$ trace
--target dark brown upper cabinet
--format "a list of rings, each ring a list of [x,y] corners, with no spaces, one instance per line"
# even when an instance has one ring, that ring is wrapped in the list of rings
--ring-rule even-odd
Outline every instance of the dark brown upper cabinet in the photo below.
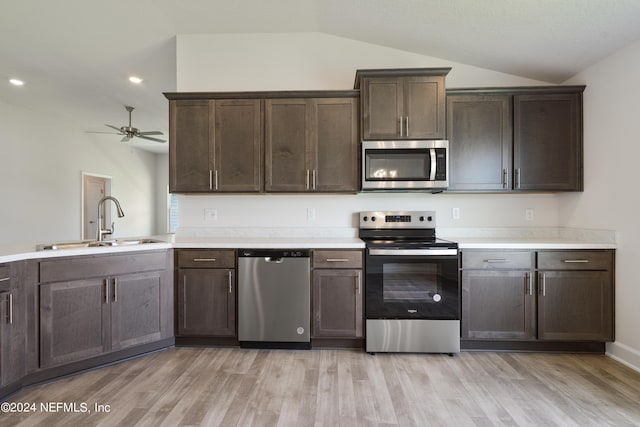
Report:
[[[355,89],[361,89],[362,127],[362,140],[410,139],[443,139],[445,134],[445,77],[451,68],[422,68],[420,69],[400,69],[358,70],[356,74]]]
[[[170,192],[260,192],[262,187],[262,104],[260,99],[222,99],[218,100],[198,99],[170,100]]]
[[[448,191],[482,191],[489,192],[514,191],[558,192],[563,191],[583,191],[582,93],[585,86],[557,86],[549,87],[455,89],[447,90],[447,138],[450,142],[450,183]]]
[[[447,99],[447,137],[450,142],[449,152],[450,164],[449,190],[468,190],[503,191],[511,189],[510,178],[512,171],[512,120],[511,95],[449,95]]]
[[[291,99],[269,99],[265,101],[265,163],[266,179],[265,190],[269,192],[356,192],[358,188],[357,98],[293,98]]]
[[[179,193],[254,192],[341,192],[354,193],[359,190],[358,135],[358,91],[289,91],[285,92],[174,93],[164,93],[170,102],[170,191]]]
[[[513,186],[515,190],[558,191],[583,191],[582,92],[583,88],[575,93],[549,93],[514,95],[514,181]]]

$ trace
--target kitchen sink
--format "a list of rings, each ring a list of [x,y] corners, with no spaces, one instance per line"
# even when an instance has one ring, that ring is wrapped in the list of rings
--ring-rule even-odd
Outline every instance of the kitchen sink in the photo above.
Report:
[[[67,242],[63,242],[47,244],[41,244],[36,246],[36,251],[73,249],[100,247],[128,246],[153,243],[164,243],[162,240],[146,239],[120,239],[101,241],[91,240]]]

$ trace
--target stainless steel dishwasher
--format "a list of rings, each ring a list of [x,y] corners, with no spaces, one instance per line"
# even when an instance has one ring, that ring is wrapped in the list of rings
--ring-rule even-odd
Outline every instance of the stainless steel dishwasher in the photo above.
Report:
[[[243,249],[238,252],[238,335],[241,347],[258,348],[310,348],[310,250],[281,250]]]

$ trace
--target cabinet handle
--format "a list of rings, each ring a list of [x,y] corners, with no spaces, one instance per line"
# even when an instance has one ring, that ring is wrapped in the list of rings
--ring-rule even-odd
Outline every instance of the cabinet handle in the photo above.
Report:
[[[218,174],[218,170],[215,170],[214,174],[215,178],[214,183],[214,190],[219,190],[219,183]]]
[[[503,171],[503,188],[508,188],[508,184],[509,170],[508,168],[504,168]]]
[[[317,172],[314,168],[312,171],[312,189],[315,190],[316,190],[317,176]]]
[[[516,183],[516,187],[518,190],[521,186],[521,172],[520,168],[516,168],[515,171]]]
[[[482,261],[486,263],[506,263],[510,261],[507,259],[486,259]]]
[[[347,262],[350,260],[347,258],[329,258],[325,259],[325,262]]]
[[[213,171],[211,170],[209,170],[209,189],[212,190],[213,190]]]
[[[532,286],[530,273],[525,273],[525,293],[531,296],[532,294],[533,296],[533,286]]]
[[[567,259],[562,261],[565,263],[587,263],[591,262],[587,259]]]
[[[232,292],[232,273],[230,270],[228,273],[228,291],[230,295]]]
[[[10,280],[10,277],[3,277],[5,278],[0,278],[0,282],[4,282]]]
[[[194,257],[193,262],[215,262],[218,260],[215,258],[195,258]]]
[[[13,300],[12,293],[8,292],[5,301],[7,304],[7,313],[6,320],[5,320],[7,324],[12,324],[13,322]]]
[[[117,278],[113,278],[113,301],[116,302],[117,302],[118,287],[118,283]]]
[[[407,115],[405,118],[405,127],[406,129],[405,136],[409,137],[409,118]]]
[[[401,115],[399,119],[400,121],[400,135],[402,138],[403,134],[403,118]]]
[[[104,303],[107,304],[109,303],[109,283],[108,279],[104,279],[103,281],[104,293]]]
[[[309,190],[310,188],[310,171],[308,170],[306,170],[306,175],[305,180],[306,189]]]
[[[545,273],[542,273],[540,278],[541,286],[540,292],[543,297],[546,296],[546,278]]]
[[[361,276],[361,271],[357,271],[356,273],[357,283],[357,292],[360,296],[361,292],[361,281],[362,283]]]

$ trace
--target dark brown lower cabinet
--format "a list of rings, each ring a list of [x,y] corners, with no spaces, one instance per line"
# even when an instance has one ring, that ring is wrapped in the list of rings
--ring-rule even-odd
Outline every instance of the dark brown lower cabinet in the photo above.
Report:
[[[236,305],[237,295],[236,281],[235,250],[184,249],[177,251],[177,336],[182,337],[234,339],[237,335]]]
[[[462,272],[462,339],[520,340],[530,340],[536,338],[535,313],[535,296],[530,291],[532,273],[524,271],[480,271],[473,270]]]
[[[316,250],[313,254],[313,258],[312,323],[312,338],[363,338],[363,297],[364,293],[362,275],[362,251],[336,250]]]
[[[514,256],[517,252],[463,251],[461,277],[462,283],[462,340],[565,342],[605,342],[614,340],[614,262],[615,252],[611,250],[548,250],[535,252],[535,270],[511,270],[506,266],[524,267]]]
[[[538,339],[547,340],[614,341],[614,277],[613,273],[614,250],[585,250],[583,251],[546,251],[538,253]]]
[[[315,270],[313,276],[313,298],[314,302],[313,313],[313,327],[312,334],[316,337],[340,337],[359,338],[363,336],[362,326],[363,322],[362,293],[362,270],[355,270],[345,269],[343,270]]]
[[[178,326],[177,331],[179,336],[209,336],[232,337],[236,335],[236,316],[235,312],[236,300],[235,269],[202,269],[179,269],[178,296]]]
[[[40,368],[48,368],[79,361],[111,352],[149,343],[173,336],[173,274],[169,251],[132,256],[108,255],[97,257],[63,259],[40,262],[41,280],[53,279],[50,283],[40,283],[39,290]],[[85,269],[80,273],[68,269],[77,264],[85,265]],[[74,273],[98,277],[81,278],[73,277]],[[165,267],[161,270],[145,271],[159,266]],[[68,280],[54,281],[61,276],[67,276]],[[126,261],[129,265],[118,265],[117,261]],[[100,273],[115,273],[101,277]],[[131,269],[127,275],[127,266]]]
[[[72,362],[99,355],[107,350],[106,337],[108,330],[107,324],[109,319],[108,310],[107,292],[105,288],[105,279],[92,279],[67,282],[45,284],[40,286],[40,366],[44,368]]]
[[[19,263],[0,265],[0,396],[2,396],[5,390],[9,393],[16,390],[14,386],[24,374],[25,366],[25,322],[26,318],[22,292],[19,286],[16,273]]]

